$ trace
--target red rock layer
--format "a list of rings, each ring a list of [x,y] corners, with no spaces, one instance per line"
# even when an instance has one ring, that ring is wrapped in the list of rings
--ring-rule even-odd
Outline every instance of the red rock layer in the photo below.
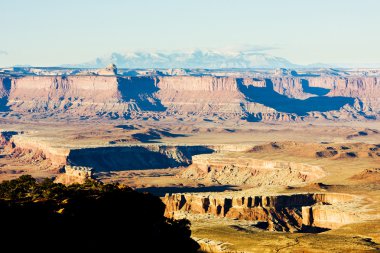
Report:
[[[89,117],[104,116],[116,118],[123,117],[127,118],[134,117],[138,114],[155,115],[162,117],[183,115],[187,116],[196,115],[207,117],[219,116],[225,119],[232,118],[259,121],[290,121],[314,118],[339,120],[340,119],[351,119],[378,118],[380,114],[380,82],[378,77],[284,77],[250,78],[218,77],[205,76],[201,77],[189,76],[138,77],[96,76],[40,76],[0,77],[0,111],[13,111],[24,115],[31,113],[44,113],[45,116],[61,114],[74,117]],[[320,110],[316,107],[306,108],[302,114],[296,111],[305,104],[288,109],[283,106],[289,105],[315,97],[340,97],[353,98],[351,103],[343,103],[335,108]],[[262,92],[265,99],[257,100],[255,96]],[[281,100],[278,107],[275,101],[270,101],[276,98]]]

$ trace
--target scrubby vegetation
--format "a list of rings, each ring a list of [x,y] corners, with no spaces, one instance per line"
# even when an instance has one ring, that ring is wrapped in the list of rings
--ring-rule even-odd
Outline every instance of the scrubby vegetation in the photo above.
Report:
[[[190,238],[190,223],[186,220],[176,220],[168,219],[163,216],[165,206],[158,197],[147,194],[136,192],[130,188],[116,184],[104,184],[97,182],[89,181],[82,185],[77,184],[69,186],[54,183],[49,178],[39,182],[30,176],[22,176],[16,180],[6,181],[0,184],[0,247],[11,246],[14,252],[21,250],[36,250],[63,251],[82,250],[82,252],[100,251],[109,252],[167,252],[195,252],[199,245]]]

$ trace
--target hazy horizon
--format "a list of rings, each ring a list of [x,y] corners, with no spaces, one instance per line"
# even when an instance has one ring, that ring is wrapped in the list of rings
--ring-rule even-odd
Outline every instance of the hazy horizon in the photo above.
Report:
[[[81,64],[109,55],[114,52],[121,53],[140,51],[186,51],[198,49],[205,50],[229,50],[236,51],[249,48],[257,52],[286,59],[292,63],[303,65],[320,63],[337,66],[366,67],[380,67],[380,35],[377,31],[380,17],[377,13],[380,3],[374,0],[354,1],[303,1],[299,0],[285,1],[217,1],[213,0],[180,2],[171,0],[163,1],[78,1],[71,0],[59,3],[45,0],[36,1],[15,0],[0,3],[2,13],[0,20],[3,25],[3,37],[0,43],[0,67],[19,65],[44,66],[60,66],[64,64]]]

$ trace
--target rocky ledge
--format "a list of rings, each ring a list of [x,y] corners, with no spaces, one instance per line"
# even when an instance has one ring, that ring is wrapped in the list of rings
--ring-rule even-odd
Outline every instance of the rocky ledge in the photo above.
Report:
[[[280,231],[295,232],[299,231],[308,232],[316,232],[335,228],[358,220],[357,214],[339,208],[340,203],[349,203],[354,201],[354,197],[348,194],[328,193],[306,193],[304,194],[266,196],[234,196],[228,197],[215,194],[177,194],[167,195],[162,199],[166,206],[165,216],[173,217],[176,212],[186,212],[196,214],[210,214],[217,217],[224,217],[228,218],[255,221],[258,227],[272,231]]]

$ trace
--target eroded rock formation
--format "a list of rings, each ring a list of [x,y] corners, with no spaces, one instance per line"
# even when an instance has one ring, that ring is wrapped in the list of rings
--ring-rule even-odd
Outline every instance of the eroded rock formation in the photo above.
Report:
[[[155,169],[184,166],[191,164],[193,156],[199,154],[207,154],[215,151],[207,146],[195,145],[173,145],[151,144],[139,144],[114,147],[110,146],[102,146],[91,148],[78,148],[56,147],[51,143],[42,141],[37,138],[33,138],[23,135],[15,135],[6,142],[12,146],[9,151],[10,155],[21,156],[27,153],[33,162],[33,158],[42,157],[51,163],[52,168],[61,168],[66,165],[89,167],[93,168],[98,172],[102,171],[121,170]],[[0,137],[0,141],[6,137]]]
[[[110,67],[106,75],[15,76],[0,76],[0,111],[17,113],[23,115],[31,114],[46,117],[61,115],[86,118],[90,117],[127,118],[137,118],[143,116],[153,116],[157,118],[185,116],[232,118],[253,121],[270,121],[274,120],[287,121],[310,119],[328,119],[332,120],[347,119],[374,119],[379,117],[380,109],[380,79],[374,76],[286,76],[280,77],[273,75],[264,76],[259,78],[238,77],[194,76],[140,76],[136,77],[115,75],[115,69]]]
[[[354,213],[346,212],[340,208],[336,208],[336,204],[352,201],[353,197],[351,195],[331,193],[307,193],[303,194],[284,195],[268,196],[226,196],[215,194],[206,195],[198,194],[168,194],[162,199],[166,206],[166,215],[171,218],[177,211],[199,214],[211,214],[215,216],[253,221],[257,221],[260,227],[273,231],[288,231],[293,232],[313,229],[328,228],[326,229],[336,228],[342,225],[356,221],[357,217]]]
[[[64,169],[65,170],[64,174],[60,174],[55,180],[56,183],[62,183],[66,185],[77,183],[82,184],[86,182],[86,180],[90,180],[93,179],[93,172],[94,172],[93,168],[89,167],[79,166],[74,166],[66,165]]]
[[[181,177],[188,178],[195,180],[210,182],[225,185],[247,185],[252,186],[275,185],[288,185],[314,181],[327,175],[321,167],[305,164],[292,162],[278,161],[271,161],[255,159],[242,155],[237,157],[230,153],[222,153],[213,154],[205,154],[193,156],[192,164],[180,173]]]
[[[12,149],[14,145],[12,141],[11,140],[14,135],[18,134],[17,132],[13,131],[4,131],[0,132],[0,148],[5,149]]]

